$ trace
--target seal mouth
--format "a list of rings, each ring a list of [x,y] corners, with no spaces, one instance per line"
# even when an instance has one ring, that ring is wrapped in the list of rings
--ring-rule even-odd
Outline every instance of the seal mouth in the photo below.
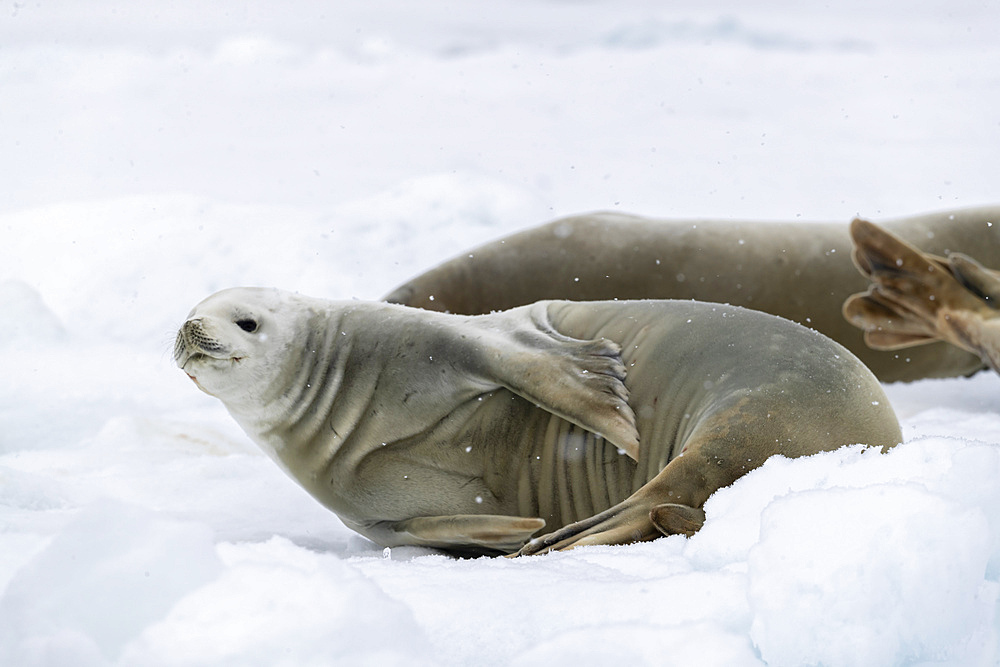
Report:
[[[195,351],[190,351],[186,349],[178,356],[177,364],[198,389],[211,396],[215,395],[205,387],[194,373],[198,373],[197,367],[204,367],[205,364],[214,363],[217,367],[227,363],[231,367],[242,361],[244,357],[238,356],[224,357],[214,356],[203,352]]]
[[[178,366],[186,372],[187,366],[192,363],[197,364],[209,362],[228,362],[235,364],[243,361],[245,357],[236,355],[230,356],[217,356],[201,351],[191,351],[185,350],[177,359]],[[189,377],[192,375],[188,373]]]

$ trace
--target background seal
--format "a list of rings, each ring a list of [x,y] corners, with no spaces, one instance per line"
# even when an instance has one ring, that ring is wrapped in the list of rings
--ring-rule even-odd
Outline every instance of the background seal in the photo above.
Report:
[[[873,350],[866,345],[861,332],[840,314],[845,300],[868,286],[851,261],[852,245],[847,223],[755,222],[712,220],[659,220],[615,213],[595,213],[561,219],[478,247],[424,273],[387,294],[385,301],[452,313],[477,314],[506,309],[545,299],[595,300],[618,299],[689,299],[738,305],[791,319],[829,336],[856,354],[883,381],[907,381],[925,378],[968,375],[984,367],[979,357],[942,342],[902,351]],[[959,251],[972,255],[988,266],[1000,266],[1000,206],[940,212],[886,221],[884,227],[927,253],[942,254]]]

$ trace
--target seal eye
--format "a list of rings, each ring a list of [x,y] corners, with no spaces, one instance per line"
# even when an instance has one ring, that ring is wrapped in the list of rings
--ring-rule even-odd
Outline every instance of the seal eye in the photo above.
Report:
[[[258,324],[256,320],[247,318],[235,320],[235,324],[240,327],[244,331],[249,333],[253,333],[258,329]]]

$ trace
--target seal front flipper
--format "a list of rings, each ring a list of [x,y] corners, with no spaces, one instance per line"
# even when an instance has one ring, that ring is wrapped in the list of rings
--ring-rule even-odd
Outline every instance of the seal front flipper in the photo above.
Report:
[[[924,253],[886,231],[867,221],[855,219],[850,228],[855,247],[854,256],[856,266],[873,282],[867,293],[853,295],[845,302],[843,312],[848,321],[864,330],[866,342],[875,349],[897,349],[940,339],[978,355],[995,370],[1000,371],[1000,321],[993,307],[1000,292],[1000,277],[964,256],[958,255],[945,259]]]
[[[539,302],[533,305],[484,317],[480,322],[484,329],[503,332],[504,336],[492,343],[483,356],[489,376],[511,391],[537,404],[546,410],[600,436],[621,449],[631,458],[638,460],[639,439],[634,412],[628,403],[629,392],[625,384],[626,371],[618,344],[608,339],[582,340],[567,336],[556,330],[550,322],[547,309],[549,302]],[[527,323],[524,314],[530,315]]]
[[[510,553],[518,550],[538,531],[545,527],[544,519],[497,515],[471,515],[458,515],[418,517],[395,522],[387,522],[379,526],[395,537],[396,543],[432,547],[452,551],[485,554]]]

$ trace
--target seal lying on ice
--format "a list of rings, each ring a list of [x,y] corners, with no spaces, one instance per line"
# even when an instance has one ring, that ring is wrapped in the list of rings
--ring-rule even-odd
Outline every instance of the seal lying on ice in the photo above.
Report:
[[[677,301],[607,302],[543,302],[491,315],[459,316],[382,303],[330,302],[271,289],[237,288],[217,293],[196,306],[177,334],[175,362],[206,392],[220,399],[241,426],[285,471],[351,528],[382,545],[425,545],[460,554],[534,553],[586,544],[616,544],[696,531],[705,519],[701,507],[709,496],[774,455],[802,456],[855,443],[890,447],[901,440],[898,422],[875,376],[844,348],[814,331],[776,317],[736,307]]]
[[[818,330],[848,348],[885,382],[968,375],[984,368],[978,356],[940,341],[902,352],[874,350],[865,345],[861,332],[842,317],[841,310],[846,298],[868,286],[851,262],[851,243],[847,223],[754,222],[724,220],[664,220],[612,213],[595,213],[561,219],[481,246],[442,264],[403,284],[385,297],[388,302],[453,313],[477,314],[506,309],[545,299],[597,300],[614,299],[686,299],[738,305],[784,317]],[[1000,206],[937,212],[885,221],[885,228],[924,251],[941,255],[957,251],[971,254],[987,266],[1000,266]]]

